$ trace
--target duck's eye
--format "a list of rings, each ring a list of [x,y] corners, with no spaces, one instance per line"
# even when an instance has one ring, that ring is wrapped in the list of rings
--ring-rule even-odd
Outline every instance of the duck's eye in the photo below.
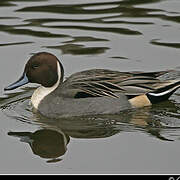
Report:
[[[33,64],[32,67],[34,69],[36,69],[40,66],[37,64]]]

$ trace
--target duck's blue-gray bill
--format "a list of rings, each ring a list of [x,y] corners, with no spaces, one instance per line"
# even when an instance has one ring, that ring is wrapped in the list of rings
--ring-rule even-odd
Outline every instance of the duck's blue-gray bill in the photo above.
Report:
[[[14,83],[13,83],[5,88],[4,89],[5,91],[10,90],[12,90],[24,85],[28,83],[29,81],[26,75],[26,73],[23,73],[23,74],[19,80]]]

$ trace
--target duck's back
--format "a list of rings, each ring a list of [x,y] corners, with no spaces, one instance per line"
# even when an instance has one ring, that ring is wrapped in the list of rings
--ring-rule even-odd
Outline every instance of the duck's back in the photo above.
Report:
[[[121,93],[125,94],[128,98],[134,97],[138,95],[144,94],[148,92],[153,91],[159,88],[168,82],[163,82],[156,78],[163,74],[167,73],[167,71],[155,72],[123,72],[115,71],[104,69],[90,69],[92,70],[88,70],[76,73],[67,78],[58,89],[57,91],[58,95],[62,95],[65,97],[80,98],[87,97],[101,97],[106,96],[118,98],[118,94]]]

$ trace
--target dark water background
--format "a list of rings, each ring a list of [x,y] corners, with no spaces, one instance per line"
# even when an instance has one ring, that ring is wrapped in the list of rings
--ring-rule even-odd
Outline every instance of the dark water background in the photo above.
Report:
[[[92,68],[105,68],[122,71],[154,71],[170,69],[178,70],[176,74],[170,75],[176,78],[180,77],[180,59],[180,0],[174,0],[97,0],[69,0],[65,1],[57,0],[0,0],[0,7],[0,93],[0,140],[0,173],[52,173],[65,174],[74,173],[102,173],[119,174],[124,173],[128,174],[137,173],[141,174],[148,173],[159,174],[180,173],[180,91],[176,92],[168,101],[146,108],[135,110],[112,116],[98,116],[83,118],[84,117],[56,120],[44,119],[33,114],[29,105],[29,99],[35,86],[30,85],[5,95],[3,90],[5,86],[19,78],[28,59],[32,54],[41,51],[47,51],[56,55],[64,65],[66,77],[75,72]]]

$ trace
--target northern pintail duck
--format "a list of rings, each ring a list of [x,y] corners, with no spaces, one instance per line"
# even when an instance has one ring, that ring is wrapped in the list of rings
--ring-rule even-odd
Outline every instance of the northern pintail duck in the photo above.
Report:
[[[23,74],[19,80],[5,88],[4,90],[12,90],[30,82],[42,85],[35,90],[31,98],[32,106],[43,115],[50,118],[55,118],[69,116],[76,116],[100,114],[111,114],[118,113],[123,110],[129,109],[134,107],[136,108],[153,105],[152,104],[166,100],[180,87],[180,80],[169,80],[161,81],[158,77],[170,71],[152,72],[122,72],[103,69],[93,69],[75,73],[65,80],[64,80],[64,69],[57,57],[52,54],[45,52],[40,52],[31,57],[25,66]]]

